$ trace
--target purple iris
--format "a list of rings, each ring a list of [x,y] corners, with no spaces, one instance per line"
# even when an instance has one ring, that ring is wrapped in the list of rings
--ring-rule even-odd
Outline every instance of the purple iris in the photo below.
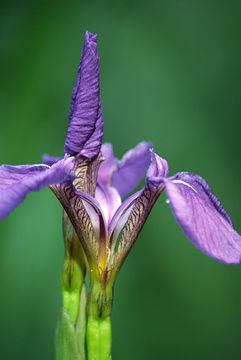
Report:
[[[114,278],[134,243],[159,195],[165,190],[173,213],[178,223],[188,238],[204,253],[224,263],[233,264],[241,263],[241,237],[235,230],[231,220],[205,180],[199,176],[188,172],[180,172],[168,178],[168,165],[166,161],[155,154],[150,143],[142,142],[133,149],[127,152],[121,160],[115,159],[111,143],[102,144],[103,125],[100,96],[99,73],[100,68],[97,47],[97,36],[86,31],[82,56],[75,85],[73,90],[69,115],[69,127],[64,149],[65,154],[63,158],[54,158],[46,154],[43,159],[46,164],[12,166],[3,164],[0,168],[0,219],[5,218],[16,206],[22,202],[30,191],[37,191],[44,187],[49,186],[61,203],[80,240],[86,256],[89,273],[93,272],[101,278]],[[127,197],[135,188],[146,173],[146,183],[143,189]]]

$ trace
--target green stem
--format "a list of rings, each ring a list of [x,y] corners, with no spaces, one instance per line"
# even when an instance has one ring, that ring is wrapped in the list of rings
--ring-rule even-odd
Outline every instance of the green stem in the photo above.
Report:
[[[93,281],[90,285],[88,300],[88,311],[87,334],[87,346],[88,360],[110,360],[111,356],[111,313],[113,293],[113,289],[110,285],[105,286],[101,283],[97,281]]]
[[[79,239],[65,211],[64,210],[63,217],[63,224],[64,246],[65,251],[63,264],[62,271],[62,289],[63,307],[70,316],[74,324],[76,324],[79,312],[80,297],[82,286],[84,282],[85,274],[86,270],[83,250]]]

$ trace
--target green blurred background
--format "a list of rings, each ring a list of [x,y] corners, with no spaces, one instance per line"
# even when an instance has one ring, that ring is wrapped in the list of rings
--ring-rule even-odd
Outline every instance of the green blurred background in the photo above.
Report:
[[[1,36],[0,43],[1,79],[0,88],[0,162],[14,164],[41,162],[41,155],[46,152],[61,156],[67,129],[70,97],[76,74],[85,30],[98,33],[101,62],[101,89],[105,128],[104,140],[114,143],[115,153],[119,156],[142,140],[151,140],[157,153],[168,160],[171,174],[181,170],[193,171],[206,178],[231,216],[237,230],[241,233],[241,169],[240,165],[241,63],[241,1],[157,1],[153,0],[145,1],[22,1],[1,2],[0,21]],[[113,311],[113,360],[146,359],[241,359],[241,266],[228,267],[205,256],[187,240],[177,225],[163,194],[153,210],[140,236],[120,273],[116,284]],[[38,193],[29,194],[27,200],[0,224],[0,359],[53,359],[53,348],[55,325],[61,304],[60,287],[60,272],[63,255],[63,244],[61,230],[62,208],[48,188]]]

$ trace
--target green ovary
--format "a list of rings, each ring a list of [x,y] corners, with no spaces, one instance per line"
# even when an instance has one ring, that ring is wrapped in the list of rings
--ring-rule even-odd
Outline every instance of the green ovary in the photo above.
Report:
[[[95,319],[89,316],[87,327],[87,340],[88,356],[88,360],[109,360],[111,352],[111,322],[110,317],[103,318],[99,319]]]

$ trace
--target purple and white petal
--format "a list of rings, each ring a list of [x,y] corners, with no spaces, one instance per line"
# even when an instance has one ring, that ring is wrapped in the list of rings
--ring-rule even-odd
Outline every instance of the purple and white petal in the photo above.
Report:
[[[110,222],[108,227],[109,241],[109,246],[110,248],[114,248],[118,237],[120,233],[127,221],[130,215],[134,205],[137,198],[139,198],[142,193],[144,189],[142,189],[129,197],[122,203],[116,211]]]
[[[73,90],[69,115],[69,127],[64,149],[65,153],[73,155],[80,153],[84,156],[91,158],[97,155],[100,149],[103,133],[103,124],[100,97],[100,88],[99,79],[100,63],[97,48],[97,36],[86,31],[84,45],[82,52],[82,56],[78,71],[77,79]]]
[[[114,158],[113,149],[112,144],[108,143],[104,143],[101,147],[101,153],[105,160],[101,163],[98,174],[98,183],[104,185],[111,185],[111,181],[114,170],[115,172],[116,165],[118,160]]]
[[[116,189],[110,186],[106,186],[99,184],[97,184],[95,195],[95,198],[99,203],[104,214],[104,215],[107,225],[109,225],[114,214],[121,204],[121,199]]]
[[[151,157],[150,152],[152,145],[146,142],[141,142],[134,148],[128,151],[123,157],[117,164],[117,168],[113,175],[112,182],[112,186],[115,187],[121,196],[121,197],[125,197],[129,193],[136,187],[145,174],[149,166]]]
[[[218,199],[212,192],[210,187],[205,180],[196,174],[185,172],[180,172],[168,179],[165,179],[165,189],[167,193],[174,216],[187,237],[201,250],[207,255],[227,264],[236,264],[241,262],[241,237],[234,229],[230,218],[221,205]]]
[[[101,241],[102,238],[106,238],[107,234],[107,225],[104,212],[100,204],[97,199],[94,198],[90,195],[86,193],[78,191],[75,188],[75,192],[78,196],[79,195],[88,214],[95,233],[96,239]]]
[[[165,177],[168,172],[168,166],[166,161],[153,152],[151,154],[151,163],[147,172],[145,188],[125,200],[114,216],[109,228],[109,232],[112,237],[114,242],[121,228],[123,228],[116,256],[114,262],[114,266],[118,270],[121,266],[133,245],[146,221],[151,210],[159,196],[164,189],[164,183]]]
[[[59,184],[73,181],[73,175],[70,173],[73,166],[73,158],[66,157],[51,167],[44,165],[22,165],[18,166],[2,165],[0,168],[0,220],[4,219],[10,212],[22,202],[30,191],[38,191],[44,187],[54,184]]]
[[[110,236],[112,234],[115,229],[116,232],[116,227],[121,217],[131,208],[135,201],[142,193],[144,189],[141,189],[124,200],[123,202],[118,208],[114,214],[108,227],[108,232]],[[120,222],[124,225],[123,221]],[[122,225],[121,228],[123,227]]]

